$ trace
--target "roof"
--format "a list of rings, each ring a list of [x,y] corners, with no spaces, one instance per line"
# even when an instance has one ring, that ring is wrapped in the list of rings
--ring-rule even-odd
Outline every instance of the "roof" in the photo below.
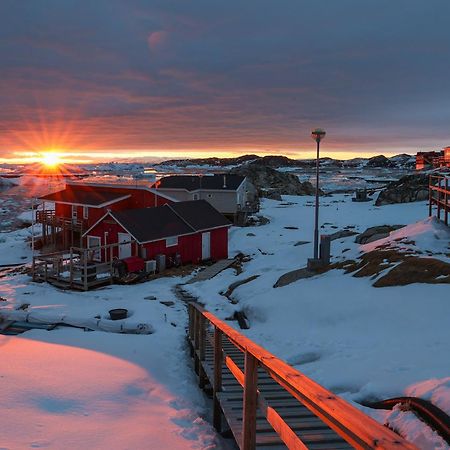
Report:
[[[158,189],[184,189],[188,191],[203,190],[228,190],[232,191],[237,190],[244,180],[244,176],[233,174],[216,174],[212,175],[199,176],[191,175],[178,175],[163,177],[157,183]]]
[[[178,202],[168,205],[174,212],[192,227],[195,231],[199,231],[207,229],[230,225],[230,222],[206,200],[195,200],[189,201]]]
[[[88,182],[84,180],[82,182],[76,181],[71,181],[66,181],[66,186],[89,187],[97,189],[105,190],[116,189],[143,190],[150,192],[160,197],[168,199],[172,201],[177,201],[177,199],[161,192],[158,192],[158,190],[152,187],[149,187],[145,185],[134,183],[133,184],[127,183],[106,183],[92,182]]]
[[[88,230],[83,234],[86,235],[99,223],[108,215],[114,219],[140,243],[151,242],[171,237],[185,235],[216,228],[231,226],[231,223],[220,213],[205,200],[196,200],[163,205],[158,207],[133,209],[120,211],[110,211]]]
[[[130,197],[130,194],[117,193],[106,190],[97,189],[87,190],[82,190],[66,188],[66,189],[40,197],[41,200],[59,203],[74,204],[95,207],[102,207]]]

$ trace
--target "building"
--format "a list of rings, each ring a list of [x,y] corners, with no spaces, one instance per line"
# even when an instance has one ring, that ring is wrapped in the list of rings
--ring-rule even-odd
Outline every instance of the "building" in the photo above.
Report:
[[[450,147],[446,147],[441,151],[419,152],[416,155],[416,170],[431,169],[435,168],[450,167]]]
[[[178,175],[163,177],[152,186],[158,191],[170,197],[175,198],[180,201],[195,200],[206,200],[220,212],[236,223],[244,223],[248,215],[259,211],[259,203],[257,191],[253,185],[244,176],[233,174],[213,174],[200,176],[194,175]]]
[[[123,259],[132,256],[138,256],[145,260],[152,260],[158,255],[165,255],[168,261],[177,261],[182,264],[191,263],[198,263],[204,260],[220,260],[228,257],[228,228],[232,225],[226,218],[207,202],[202,200],[169,203],[151,208],[128,209],[119,211],[110,210],[94,224],[83,234],[88,248],[93,249],[100,248],[94,255],[94,261],[106,262],[116,258]]]
[[[82,234],[109,211],[118,211],[141,208],[157,207],[177,200],[163,193],[149,187],[136,185],[115,185],[68,182],[63,190],[40,197],[42,204],[42,209],[37,212],[36,221],[42,224],[42,245],[50,244],[65,249],[71,246],[82,246]]]

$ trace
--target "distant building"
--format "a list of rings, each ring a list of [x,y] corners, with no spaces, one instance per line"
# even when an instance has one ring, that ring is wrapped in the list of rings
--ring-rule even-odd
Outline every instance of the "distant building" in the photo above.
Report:
[[[416,170],[430,169],[435,168],[446,167],[450,167],[450,147],[447,147],[440,151],[418,152],[416,155]]]
[[[259,211],[259,202],[256,188],[244,176],[233,174],[214,174],[201,176],[191,175],[178,175],[163,177],[153,185],[156,191],[181,201],[194,200],[206,200],[220,212],[230,218],[236,223],[245,221],[247,215]]]

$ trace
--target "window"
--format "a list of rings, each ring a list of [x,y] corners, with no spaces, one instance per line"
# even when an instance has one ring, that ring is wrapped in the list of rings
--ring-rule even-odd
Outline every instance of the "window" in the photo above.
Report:
[[[178,237],[171,237],[166,239],[166,247],[174,246],[178,245]]]
[[[87,206],[83,206],[83,217],[84,219],[88,219],[89,212],[89,208]]]
[[[199,200],[200,197],[198,193],[194,194],[193,195],[193,200]]]
[[[209,198],[212,198],[214,196],[211,194],[207,194],[208,199]]]
[[[77,207],[76,205],[72,205],[72,217],[73,219],[77,219],[77,215],[78,211],[77,212]]]

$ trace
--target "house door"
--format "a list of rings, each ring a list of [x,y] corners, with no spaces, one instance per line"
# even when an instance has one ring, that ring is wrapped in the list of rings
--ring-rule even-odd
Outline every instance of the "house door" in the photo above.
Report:
[[[129,234],[125,233],[118,233],[118,237],[119,249],[118,255],[119,259],[123,259],[131,256],[132,252],[131,241],[131,237]]]
[[[202,233],[202,260],[207,260],[211,258],[210,236],[210,232],[204,232],[206,233]]]
[[[87,245],[89,249],[92,249],[96,247],[100,247],[101,245],[101,238],[96,236],[88,236],[87,239]],[[92,252],[92,260],[95,261],[101,261],[101,253],[100,249]]]

